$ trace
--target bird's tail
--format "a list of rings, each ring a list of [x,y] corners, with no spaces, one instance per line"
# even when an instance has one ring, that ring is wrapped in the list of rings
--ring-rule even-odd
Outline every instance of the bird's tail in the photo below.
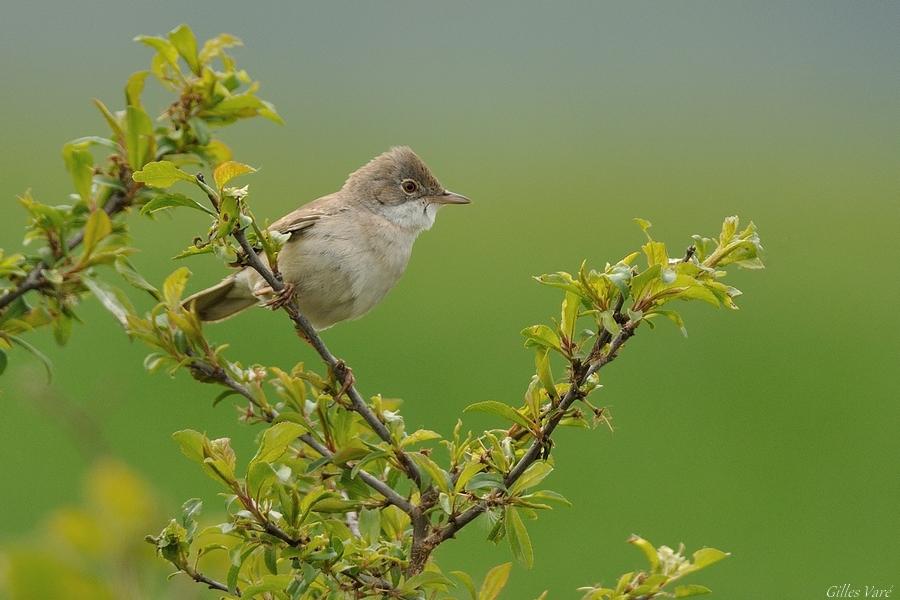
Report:
[[[254,296],[248,286],[234,275],[211,287],[196,293],[184,300],[183,304],[185,308],[195,310],[202,322],[216,322],[224,320],[258,303],[258,298]]]

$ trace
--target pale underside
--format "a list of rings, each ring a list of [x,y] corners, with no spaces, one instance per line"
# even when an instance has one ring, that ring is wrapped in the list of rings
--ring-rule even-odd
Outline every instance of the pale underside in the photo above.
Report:
[[[436,208],[415,202],[389,208],[394,213],[386,216],[357,206],[351,207],[341,201],[340,192],[319,199],[298,209],[272,224],[270,229],[293,234],[279,253],[278,269],[284,281],[294,286],[295,296],[301,311],[317,329],[321,330],[341,321],[360,317],[377,304],[397,282],[406,268],[414,241],[418,234],[432,225]],[[245,295],[248,291],[262,300],[272,291],[259,274],[248,268],[234,275],[236,285],[229,294]]]

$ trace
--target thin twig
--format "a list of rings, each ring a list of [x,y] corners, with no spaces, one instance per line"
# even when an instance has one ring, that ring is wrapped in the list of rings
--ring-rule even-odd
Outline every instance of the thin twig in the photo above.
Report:
[[[581,396],[580,388],[590,376],[615,359],[622,346],[633,334],[639,322],[628,321],[622,327],[619,332],[609,343],[608,350],[590,363],[589,368],[579,375],[560,402],[554,415],[542,429],[539,436],[533,441],[530,447],[504,478],[504,483],[507,488],[517,481],[524,473],[542,454],[548,440],[563,418],[566,412]],[[489,508],[489,502],[481,502],[460,514],[445,527],[434,532],[425,545],[432,549],[444,541],[453,537],[457,532],[484,512]],[[617,314],[621,309],[621,301],[617,306]]]
[[[249,389],[231,377],[222,369],[211,365],[200,360],[198,360],[191,364],[191,368],[201,373],[205,376],[236,392],[262,411],[264,420],[271,423],[277,415],[270,407],[267,412],[258,402]],[[414,509],[410,502],[396,492],[384,482],[360,468],[358,475],[362,481],[379,493],[390,503],[395,505],[409,515]],[[324,457],[331,459],[335,454],[308,433],[300,435],[298,439]],[[344,467],[347,471],[350,467]]]
[[[358,476],[369,486],[385,497],[390,503],[395,505],[406,513],[412,512],[413,508],[411,504],[384,482],[365,471],[361,469],[358,472]],[[311,448],[323,456],[330,459],[333,457],[333,453],[309,434],[302,434],[299,439]]]
[[[182,571],[197,582],[206,584],[209,588],[231,593],[232,595],[240,597],[241,595],[239,590],[230,591],[227,585],[208,577],[199,571],[194,570],[190,571]]]

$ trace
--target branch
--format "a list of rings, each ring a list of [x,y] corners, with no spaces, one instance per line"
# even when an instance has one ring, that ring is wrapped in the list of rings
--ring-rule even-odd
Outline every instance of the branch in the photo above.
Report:
[[[369,407],[357,389],[352,373],[345,363],[332,354],[307,318],[300,312],[296,301],[292,296],[283,306],[301,337],[310,344],[343,385],[342,391],[350,398],[353,410],[358,413],[381,439],[392,447],[403,470],[416,485],[421,489],[421,477],[418,469],[406,453],[398,448],[386,426]],[[247,239],[244,230],[238,229],[232,234],[245,253],[249,264],[268,284],[276,294],[285,291],[285,285],[262,261]]]
[[[393,504],[408,514],[413,512],[413,507],[410,502],[401,496],[384,482],[365,471],[361,469],[358,472],[359,477],[369,486],[385,497],[389,503]],[[302,434],[299,439],[321,455],[330,459],[333,457],[333,453],[327,448],[308,434]]]
[[[48,282],[43,272],[51,266],[45,258],[35,266],[17,286],[7,291],[4,295],[0,296],[0,311],[28,292],[45,286]],[[115,192],[108,200],[103,209],[108,215],[113,216],[129,205],[132,198],[133,188],[129,187],[129,192]],[[84,228],[70,239],[67,245],[68,251],[72,251],[80,245],[84,238]]]
[[[262,411],[264,420],[271,422],[279,415],[270,407],[262,407],[247,388],[227,374],[223,369],[211,365],[202,361],[198,360],[191,364],[191,368],[201,373],[205,376],[236,392]],[[384,482],[360,468],[358,475],[362,481],[379,493],[391,504],[393,504],[409,515],[415,510],[409,501],[400,495]],[[301,435],[298,439],[324,457],[332,459],[335,454],[308,433]],[[350,469],[344,466],[345,470]]]
[[[241,594],[239,590],[230,591],[227,585],[208,577],[199,571],[193,570],[190,571],[184,570],[182,571],[197,582],[206,584],[209,588],[230,593],[240,598]]]
[[[548,443],[552,434],[563,418],[567,410],[582,396],[581,387],[589,377],[614,359],[624,343],[633,335],[639,322],[627,321],[610,343],[607,351],[591,362],[589,367],[583,373],[575,375],[569,390],[561,400],[553,415],[526,452],[504,478],[504,483],[507,488],[517,481],[532,464],[539,459]],[[484,512],[489,508],[489,502],[482,502],[464,512],[454,519],[445,527],[434,532],[425,543],[429,552],[441,543],[455,536],[457,532]],[[601,339],[610,336],[605,328],[601,335]],[[622,302],[617,303],[616,314],[620,314]]]

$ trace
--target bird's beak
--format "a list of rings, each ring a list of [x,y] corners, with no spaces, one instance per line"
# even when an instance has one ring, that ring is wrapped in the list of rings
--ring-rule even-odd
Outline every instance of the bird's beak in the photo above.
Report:
[[[430,203],[443,205],[444,204],[468,204],[472,201],[463,195],[457,194],[448,190],[444,190],[442,194],[436,196],[432,196],[428,199]]]

